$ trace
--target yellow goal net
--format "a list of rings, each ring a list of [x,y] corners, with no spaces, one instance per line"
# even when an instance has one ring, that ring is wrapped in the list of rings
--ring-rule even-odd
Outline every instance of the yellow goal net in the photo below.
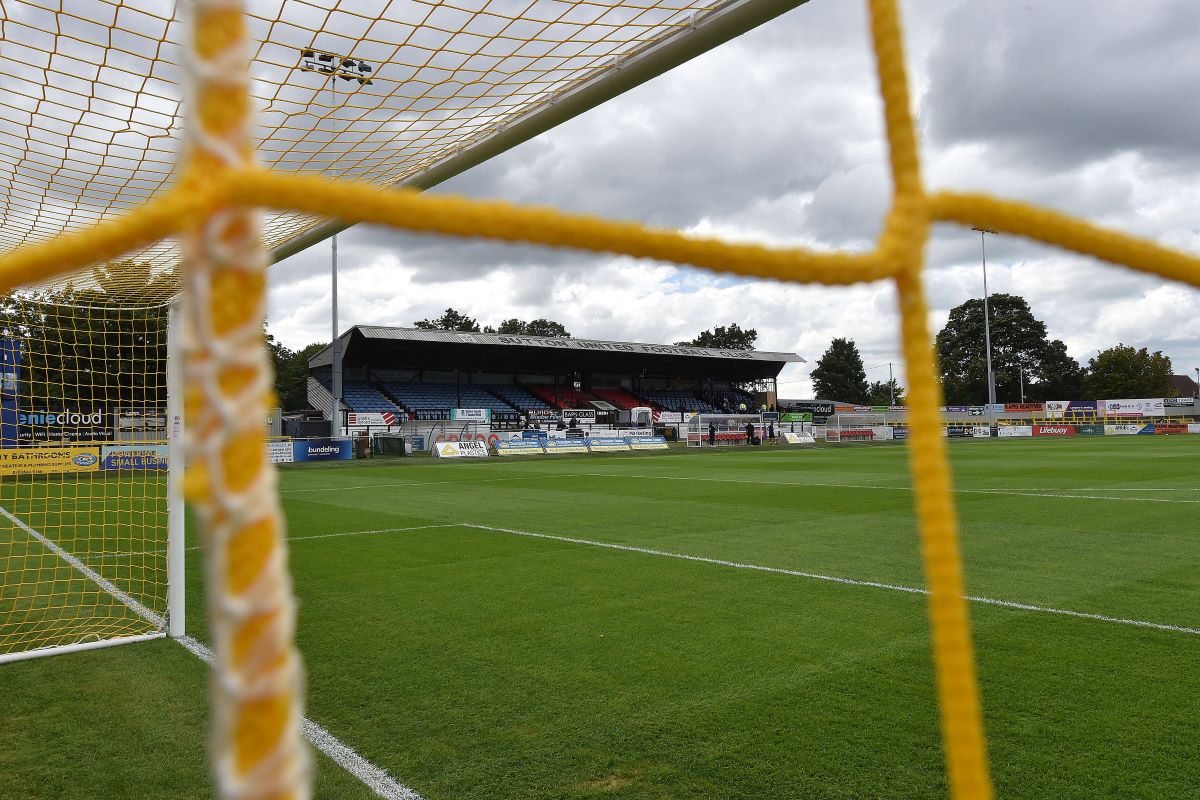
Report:
[[[673,2],[434,2],[337,4],[255,3],[254,8],[305,8],[312,16],[302,25],[277,13],[246,14],[236,0],[195,0],[188,25],[137,8],[151,3],[98,4],[112,12],[97,19],[26,3],[20,15],[6,11],[4,39],[28,42],[38,98],[5,92],[5,115],[19,105],[24,120],[57,120],[26,139],[20,160],[1,147],[8,192],[0,260],[0,292],[56,281],[87,266],[134,256],[182,282],[186,374],[187,492],[202,522],[215,661],[212,759],[224,797],[306,797],[310,777],[300,732],[301,672],[292,639],[294,616],[274,474],[265,459],[263,418],[272,385],[261,333],[267,249],[331,213],[342,223],[371,222],[410,230],[612,252],[779,280],[842,285],[886,279],[897,285],[911,413],[909,443],[949,786],[956,799],[987,800],[991,793],[956,520],[937,408],[940,404],[923,282],[923,258],[933,222],[949,221],[1027,237],[1191,285],[1200,285],[1200,259],[1051,211],[981,195],[933,191],[923,183],[895,0],[869,0],[872,38],[883,100],[894,193],[879,240],[870,252],[826,253],[735,243],[540,209],[384,188],[405,178],[386,162],[391,153],[407,152],[408,164],[431,164],[468,145],[480,131],[513,122],[513,97],[552,98],[604,65],[619,69],[622,57],[729,4]],[[360,87],[353,102],[322,101],[323,83],[297,89],[297,71],[320,77],[322,65],[333,67],[336,82]],[[58,44],[64,36],[101,45],[91,56],[72,57]],[[163,85],[174,81],[187,86],[186,122]],[[320,41],[292,29],[327,30],[336,20],[349,32]],[[49,74],[83,77],[75,90],[50,87]],[[85,112],[63,103],[63,91],[89,97]],[[500,79],[461,80],[473,68]],[[360,53],[360,45],[387,40],[386,48]],[[390,13],[400,4],[411,10],[411,18]],[[181,128],[182,144],[162,134]],[[309,51],[316,73],[302,72]]]

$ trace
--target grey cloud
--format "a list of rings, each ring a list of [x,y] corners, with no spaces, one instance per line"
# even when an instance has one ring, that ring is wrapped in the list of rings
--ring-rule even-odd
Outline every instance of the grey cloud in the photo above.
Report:
[[[1132,150],[1150,159],[1195,159],[1200,122],[1200,105],[1194,101],[1200,76],[1200,54],[1195,45],[1200,23],[1200,6],[1191,0],[1148,0],[1132,5],[1122,0],[1055,0],[1051,2],[1005,3],[961,3],[944,20],[928,61],[929,83],[921,105],[934,140],[943,147],[960,142],[982,142],[1002,153],[1004,160],[1026,162],[1032,169],[1056,171]]]
[[[741,237],[824,248],[867,248],[876,237],[890,194],[886,148],[862,2],[817,1],[435,189]],[[1178,246],[1200,247],[1200,170],[1181,129],[1197,128],[1178,88],[1198,76],[1182,43],[1199,28],[1191,3],[905,4],[928,184],[985,190],[1047,205]],[[759,328],[762,346],[817,358],[835,335],[856,338],[868,366],[900,360],[894,292],[886,282],[849,288],[803,287],[715,276],[626,258],[358,228],[341,237],[344,264],[404,282],[392,303],[342,307],[345,324],[364,319],[402,325],[452,306],[493,324],[508,316],[560,318],[577,335],[670,342],[732,319]],[[989,284],[992,291],[1018,292],[1081,360],[1122,338],[1166,350],[1180,370],[1200,362],[1200,344],[1179,332],[1194,322],[1197,294],[1182,287],[1188,303],[1155,293],[1164,283],[1014,236],[988,237]],[[961,226],[935,225],[925,278],[934,317],[980,293],[979,236]],[[287,295],[299,308],[302,294],[326,291],[327,249],[294,270],[304,289]],[[784,378],[801,387],[812,365],[791,371]],[[1128,108],[1154,126],[1121,120]]]

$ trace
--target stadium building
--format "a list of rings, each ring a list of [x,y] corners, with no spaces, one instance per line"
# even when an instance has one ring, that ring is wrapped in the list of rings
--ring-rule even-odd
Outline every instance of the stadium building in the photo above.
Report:
[[[340,337],[343,425],[352,430],[359,415],[388,414],[398,421],[433,422],[452,419],[456,409],[488,409],[493,426],[516,427],[525,421],[572,417],[586,423],[617,424],[623,411],[641,407],[653,409],[656,420],[678,422],[685,412],[716,413],[776,405],[778,373],[788,364],[805,362],[795,353],[714,349],[689,346],[372,326],[354,326]],[[309,360],[308,401],[329,420],[333,410],[332,382],[333,346],[328,346]]]

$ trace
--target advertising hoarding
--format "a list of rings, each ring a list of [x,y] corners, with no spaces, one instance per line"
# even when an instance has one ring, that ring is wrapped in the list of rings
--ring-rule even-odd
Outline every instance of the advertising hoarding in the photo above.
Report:
[[[100,469],[100,447],[24,447],[0,449],[0,475],[17,475],[94,472]]]
[[[447,441],[433,444],[432,451],[435,456],[441,458],[485,458],[489,456],[488,445],[478,441]],[[497,442],[497,447],[501,443]]]
[[[152,469],[164,470],[168,468],[168,461],[167,444],[132,444],[130,445],[106,445],[101,448],[101,469],[108,470]]]

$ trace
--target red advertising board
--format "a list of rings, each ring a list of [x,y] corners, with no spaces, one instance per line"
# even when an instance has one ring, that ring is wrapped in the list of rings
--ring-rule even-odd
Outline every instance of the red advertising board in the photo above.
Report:
[[[1033,436],[1037,437],[1052,436],[1072,436],[1076,435],[1076,427],[1073,425],[1035,425],[1032,430]]]
[[[1041,413],[1044,409],[1044,405],[1040,403],[1006,403],[1004,406],[1004,413],[1021,412],[1036,412]],[[1053,426],[1057,428],[1062,426]]]
[[[1169,423],[1155,423],[1155,434],[1187,434],[1189,429],[1187,424]]]

